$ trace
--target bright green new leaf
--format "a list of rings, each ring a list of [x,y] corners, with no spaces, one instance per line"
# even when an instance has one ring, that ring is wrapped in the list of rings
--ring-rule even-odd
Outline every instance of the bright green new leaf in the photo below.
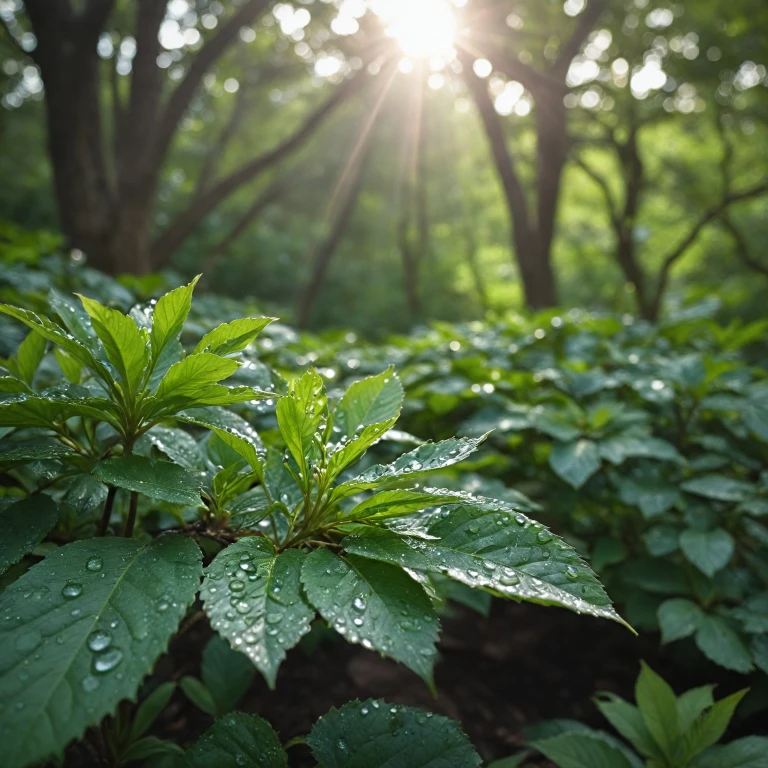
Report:
[[[405,516],[426,508],[438,506],[442,504],[454,504],[465,498],[465,494],[437,489],[426,488],[422,490],[401,490],[383,491],[365,500],[343,515],[344,520],[379,520],[388,518]]]
[[[209,352],[216,355],[227,356],[240,352],[250,345],[267,326],[274,322],[276,318],[255,318],[239,319],[219,326],[204,336],[195,348],[194,353]]]
[[[663,762],[663,756],[659,747],[649,732],[642,715],[638,707],[625,701],[616,695],[606,694],[596,700],[596,705],[601,713],[620,734],[626,739],[642,754],[659,762]]]
[[[83,366],[81,362],[59,347],[54,347],[54,354],[62,372],[69,382],[75,384],[79,384],[82,378]]]
[[[472,745],[456,723],[446,718],[412,708],[392,705],[377,699],[363,702],[351,702],[338,709],[333,709],[318,720],[307,739],[315,759],[325,768],[442,768],[476,768],[482,761]]]
[[[107,358],[117,371],[125,387],[129,397],[133,398],[140,389],[149,365],[150,352],[146,333],[140,330],[133,319],[116,310],[106,307],[95,301],[84,296],[78,296],[91,319],[92,325],[104,348]]]
[[[641,768],[642,764],[633,762],[624,751],[606,739],[604,735],[598,732],[567,732],[551,738],[535,741],[532,745],[559,768]]]
[[[431,602],[421,587],[400,568],[386,563],[378,563],[353,555],[343,558],[325,549],[317,549],[306,558],[302,569],[301,580],[309,599],[327,622],[350,642],[359,643],[403,663],[431,685],[433,668],[436,655],[435,643],[438,632],[438,621]]]
[[[583,439],[568,443],[555,443],[550,454],[549,463],[556,474],[576,489],[581,488],[591,476],[599,470],[601,465],[600,454],[597,444],[590,440]]]
[[[687,529],[680,534],[680,547],[687,560],[694,565],[705,574],[710,577],[727,566],[733,555],[735,548],[734,540],[728,532],[721,528],[710,531],[701,531],[693,529]]]
[[[288,550],[278,555],[271,541],[262,537],[247,537],[221,551],[208,568],[201,593],[205,609],[215,630],[228,640],[233,648],[247,655],[264,676],[270,687],[274,688],[278,669],[285,657],[287,650],[294,647],[309,630],[314,611],[305,601],[300,587],[300,571],[306,555],[298,550]]]
[[[194,406],[198,401],[204,402],[207,388],[214,386],[219,382],[230,377],[240,367],[236,361],[222,358],[210,353],[200,353],[188,356],[171,367],[162,380],[155,394],[156,398],[165,405],[172,405],[178,409]]]
[[[184,768],[286,768],[287,760],[278,736],[268,723],[259,717],[242,713],[234,713],[219,720],[188,750],[183,764]]]
[[[201,488],[200,480],[183,468],[170,462],[154,460],[139,456],[123,456],[107,459],[96,464],[93,471],[94,476],[106,484],[141,493],[152,498],[183,505],[196,506],[201,504],[200,492]]]
[[[685,734],[691,726],[702,714],[706,710],[714,704],[713,693],[715,686],[711,685],[706,685],[691,689],[682,694],[678,699],[677,706],[681,732]]]
[[[361,429],[399,418],[404,398],[403,386],[391,366],[380,375],[364,379],[351,385],[339,402],[334,413],[334,433],[340,433],[349,440]]]
[[[0,574],[4,573],[7,569],[36,547],[57,523],[57,506],[51,498],[43,494],[37,494],[14,503],[0,513]]]
[[[547,605],[555,605],[575,611],[624,623],[612,607],[609,599],[596,577],[572,548],[541,525],[530,521],[525,515],[500,505],[465,504],[429,518],[402,519],[403,532],[372,527],[363,534],[346,537],[342,543],[345,550],[367,558],[395,564],[418,571],[442,573],[473,588],[485,588],[507,597]]]
[[[681,732],[676,696],[668,683],[643,662],[641,672],[636,682],[635,693],[637,704],[648,731],[669,763],[674,764],[680,760]]]
[[[192,297],[195,287],[201,276],[199,275],[189,284],[178,288],[164,295],[157,301],[152,314],[152,327],[150,336],[153,360],[157,360],[160,353],[168,342],[178,338],[191,308]]]
[[[33,329],[19,346],[17,352],[17,363],[20,376],[30,387],[36,372],[45,354],[48,340],[34,330]]]
[[[327,399],[323,380],[314,370],[310,370],[300,379],[292,383],[290,394],[277,402],[277,418],[283,438],[288,448],[300,469],[303,483],[307,485],[310,481],[310,470],[315,443],[315,435],[320,428],[327,414]]]
[[[4,743],[3,764],[6,768],[19,768],[61,755],[66,745],[108,714],[112,714],[121,700],[134,698],[140,682],[163,651],[198,589],[201,572],[201,552],[190,538],[167,535],[146,544],[123,538],[104,538],[81,541],[60,547],[0,594],[0,615],[18,618],[0,623],[0,734]]]
[[[360,459],[369,448],[377,442],[395,425],[398,418],[394,417],[388,421],[364,427],[360,433],[347,442],[340,443],[335,448],[329,459],[327,473],[330,480],[336,479],[340,472]]]
[[[690,758],[702,752],[709,747],[717,743],[724,735],[738,705],[749,690],[745,689],[716,702],[705,713],[695,720],[684,736],[686,756]]]

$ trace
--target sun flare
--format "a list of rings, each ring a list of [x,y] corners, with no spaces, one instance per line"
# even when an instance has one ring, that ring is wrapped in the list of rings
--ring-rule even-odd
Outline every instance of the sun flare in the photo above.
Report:
[[[457,26],[454,10],[448,0],[380,0],[375,3],[375,11],[387,25],[387,35],[396,40],[405,55],[414,58],[448,57],[453,53]]]

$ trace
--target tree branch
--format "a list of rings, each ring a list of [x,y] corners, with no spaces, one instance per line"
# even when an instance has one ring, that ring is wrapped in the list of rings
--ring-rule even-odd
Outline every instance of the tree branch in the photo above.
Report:
[[[552,67],[552,72],[559,79],[563,78],[567,72],[573,59],[580,53],[584,43],[606,7],[606,0],[589,0],[586,9],[580,14],[576,28],[566,43]]]
[[[337,89],[332,96],[307,118],[294,134],[273,148],[246,163],[211,187],[198,197],[192,199],[187,207],[155,242],[152,248],[152,263],[163,263],[169,259],[202,219],[228,197],[241,187],[300,148],[320,127],[333,111],[354,94],[366,83],[369,76],[364,68]]]
[[[768,277],[768,265],[761,262],[750,253],[749,246],[745,237],[726,213],[721,216],[721,223],[729,233],[733,239],[736,245],[736,254],[747,267],[758,273]]]
[[[574,156],[573,160],[576,165],[595,182],[601,191],[605,200],[611,222],[617,231],[621,225],[618,212],[618,207],[608,184],[607,180],[587,164],[583,159],[578,156]]]
[[[160,120],[152,155],[152,162],[157,168],[161,165],[176,132],[178,126],[198,88],[204,76],[235,39],[242,27],[247,25],[268,8],[273,0],[247,0],[243,6],[221,27],[219,32],[205,44],[195,57],[185,77],[171,96]]]

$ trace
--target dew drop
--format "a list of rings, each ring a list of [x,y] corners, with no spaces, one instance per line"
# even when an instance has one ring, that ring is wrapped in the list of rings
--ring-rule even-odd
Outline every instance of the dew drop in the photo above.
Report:
[[[71,580],[66,582],[65,586],[62,589],[61,594],[67,599],[73,599],[79,597],[83,591],[83,586],[79,583]]]
[[[103,562],[102,558],[97,556],[93,556],[87,560],[86,565],[86,569],[91,572],[96,572],[101,571],[103,566]]]

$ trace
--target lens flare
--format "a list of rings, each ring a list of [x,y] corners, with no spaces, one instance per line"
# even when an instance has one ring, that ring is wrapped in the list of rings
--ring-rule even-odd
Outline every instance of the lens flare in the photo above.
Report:
[[[398,42],[404,54],[412,58],[449,57],[454,53],[454,42],[456,34],[456,19],[453,9],[447,0],[377,0],[373,6],[375,11],[387,25],[387,34]]]

